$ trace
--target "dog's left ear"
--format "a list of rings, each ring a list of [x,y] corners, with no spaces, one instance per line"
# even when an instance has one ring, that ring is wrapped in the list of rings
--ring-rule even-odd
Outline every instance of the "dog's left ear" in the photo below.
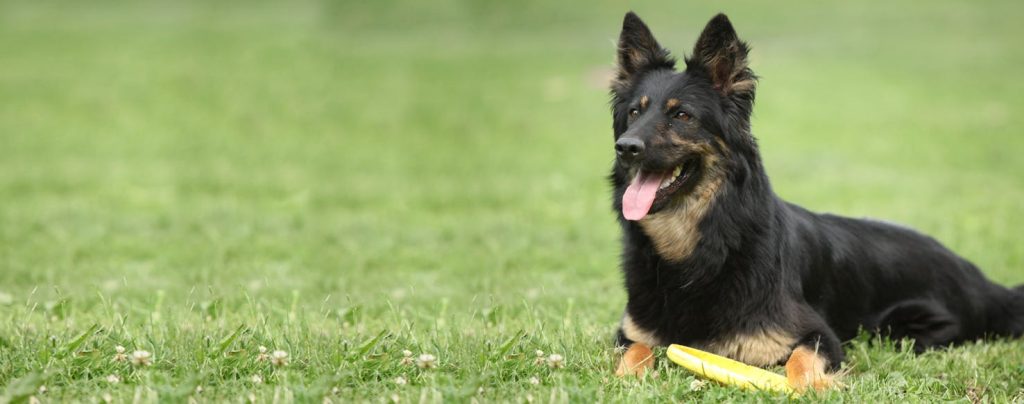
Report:
[[[723,14],[718,14],[709,21],[696,43],[692,56],[686,60],[688,69],[697,69],[705,71],[709,76],[715,88],[725,95],[753,93],[756,86],[756,77],[748,66],[748,54],[749,50],[747,44],[740,40],[727,16]]]

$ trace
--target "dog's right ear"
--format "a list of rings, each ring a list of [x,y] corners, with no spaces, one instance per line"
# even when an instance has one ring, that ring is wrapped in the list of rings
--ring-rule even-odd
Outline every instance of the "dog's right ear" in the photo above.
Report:
[[[617,80],[612,86],[613,90],[619,91],[627,87],[629,83],[642,73],[649,70],[661,68],[673,68],[675,63],[674,59],[670,57],[669,52],[660,46],[649,29],[641,19],[634,12],[628,12],[624,18],[623,25],[618,44],[618,63]]]

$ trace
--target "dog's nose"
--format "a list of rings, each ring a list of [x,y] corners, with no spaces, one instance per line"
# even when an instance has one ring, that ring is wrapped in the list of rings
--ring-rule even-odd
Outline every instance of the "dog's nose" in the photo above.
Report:
[[[636,160],[643,154],[645,147],[644,142],[638,138],[630,137],[622,137],[616,141],[615,148],[618,156],[625,161],[630,162]]]

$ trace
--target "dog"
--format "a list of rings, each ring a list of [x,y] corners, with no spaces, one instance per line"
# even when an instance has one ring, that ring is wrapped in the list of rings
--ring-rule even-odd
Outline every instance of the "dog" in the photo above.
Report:
[[[611,87],[615,159],[610,177],[614,205],[623,232],[621,262],[628,299],[615,340],[624,351],[615,374],[637,376],[654,365],[651,348],[677,342],[756,366],[784,365],[789,383],[798,390],[831,388],[839,383],[835,377],[845,356],[841,345],[864,329],[898,340],[913,339],[916,352],[992,336],[1018,337],[1024,332],[1024,288],[1009,289],[987,280],[977,267],[929,237],[907,228],[883,222],[815,213],[781,199],[773,192],[749,124],[758,80],[748,64],[748,45],[739,39],[729,19],[722,13],[709,20],[681,71],[636,13],[626,13],[617,49],[617,71]]]

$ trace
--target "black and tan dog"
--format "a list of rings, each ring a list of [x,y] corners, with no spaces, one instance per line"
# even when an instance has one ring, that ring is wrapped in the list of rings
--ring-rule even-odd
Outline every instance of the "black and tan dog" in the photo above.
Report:
[[[1005,288],[988,281],[974,265],[940,245],[937,241],[909,229],[875,221],[816,214],[780,199],[772,190],[749,126],[757,79],[747,64],[748,46],[739,40],[727,16],[719,14],[707,24],[682,72],[635,13],[626,14],[619,42],[617,78],[612,87],[616,161],[611,175],[615,207],[623,230],[622,264],[629,298],[616,342],[627,349],[616,373],[639,374],[653,364],[649,347],[674,343],[693,346],[757,366],[785,364],[790,383],[799,388],[831,386],[831,376],[843,359],[841,342],[853,338],[860,328],[886,333],[894,338],[913,338],[918,351],[988,336],[1019,336],[1024,330],[1024,292]]]

